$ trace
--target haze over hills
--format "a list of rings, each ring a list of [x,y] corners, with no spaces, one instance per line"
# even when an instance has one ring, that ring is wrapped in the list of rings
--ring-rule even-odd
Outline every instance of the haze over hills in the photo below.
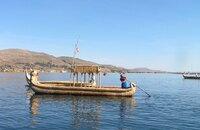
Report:
[[[168,73],[165,71],[157,70],[153,70],[146,68],[135,68],[133,69],[129,69],[130,74],[131,72],[134,73],[138,73],[142,72],[147,73]]]
[[[70,69],[72,62],[73,64],[73,59],[74,58],[65,56],[59,57],[55,57],[55,56],[44,53],[39,52],[35,52],[27,50],[17,49],[7,49],[3,50],[0,50],[0,71],[23,71],[23,70],[32,68],[47,71],[55,70],[56,71],[61,71]],[[154,70],[151,70],[147,68],[141,68],[129,69],[115,66],[111,65],[100,64],[85,60],[77,58],[75,60],[77,65],[99,65],[101,66],[103,71],[106,72],[126,72],[139,73],[143,72],[148,73],[156,73],[154,72],[160,73],[165,71]]]

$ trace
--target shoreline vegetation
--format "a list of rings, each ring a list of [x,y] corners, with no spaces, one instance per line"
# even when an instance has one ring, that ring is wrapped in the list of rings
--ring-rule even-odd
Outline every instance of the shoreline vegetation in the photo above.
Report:
[[[0,50],[0,72],[24,72],[25,70],[29,70],[34,69],[39,70],[42,72],[70,72],[71,66],[73,62],[73,57],[64,56],[58,57],[53,56],[42,52],[35,52],[27,50],[19,49],[3,49],[5,50]],[[170,72],[158,70],[153,70],[146,68],[139,68],[129,69],[122,67],[118,67],[114,65],[112,65],[100,64],[85,60],[77,58],[75,58],[76,65],[97,65],[101,66],[102,70],[102,73],[150,73],[161,74],[159,73],[166,74],[182,74],[185,72]]]

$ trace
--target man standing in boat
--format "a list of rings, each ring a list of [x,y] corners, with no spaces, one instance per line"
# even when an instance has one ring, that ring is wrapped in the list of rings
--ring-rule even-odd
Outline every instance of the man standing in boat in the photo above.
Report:
[[[122,88],[128,88],[128,85],[126,81],[126,76],[122,74],[120,74],[120,81],[122,82],[121,85]]]

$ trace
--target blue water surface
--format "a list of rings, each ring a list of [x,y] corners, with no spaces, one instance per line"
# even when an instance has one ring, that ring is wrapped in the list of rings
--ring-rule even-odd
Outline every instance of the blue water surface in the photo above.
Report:
[[[35,95],[26,85],[25,77],[24,73],[0,73],[0,130],[18,129],[22,130],[31,129],[52,129],[93,130],[140,130],[183,130],[200,130],[200,80],[184,80],[181,75],[169,74],[127,74],[127,79],[134,82],[141,88],[148,92],[151,96],[150,98],[144,93],[137,88],[137,90],[134,96],[129,98],[109,97],[81,96],[59,95]],[[39,79],[42,80],[65,80],[70,78],[70,75],[65,73],[41,73]],[[116,85],[120,86],[121,84],[119,80],[119,74],[107,74],[106,76],[102,76],[102,85]]]

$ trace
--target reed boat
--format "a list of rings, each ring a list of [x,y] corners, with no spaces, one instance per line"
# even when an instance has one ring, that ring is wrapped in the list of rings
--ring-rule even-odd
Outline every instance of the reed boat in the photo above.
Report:
[[[30,75],[26,70],[25,73],[26,80],[29,86],[30,84],[31,86],[31,76]]]
[[[119,86],[111,86],[101,85],[101,74],[100,70],[101,70],[100,66],[74,66],[73,69],[73,81],[48,81],[44,82],[38,81],[38,71],[32,71],[30,74],[30,78],[27,73],[26,75],[27,83],[30,83],[30,86],[32,90],[36,93],[43,94],[54,94],[73,95],[84,95],[103,96],[111,96],[128,97],[132,97],[136,90],[136,86],[134,83],[130,83],[130,87],[128,88],[122,88]],[[97,80],[94,79],[94,75],[97,75]]]
[[[200,76],[197,74],[183,74],[183,78],[186,79],[200,79]]]

